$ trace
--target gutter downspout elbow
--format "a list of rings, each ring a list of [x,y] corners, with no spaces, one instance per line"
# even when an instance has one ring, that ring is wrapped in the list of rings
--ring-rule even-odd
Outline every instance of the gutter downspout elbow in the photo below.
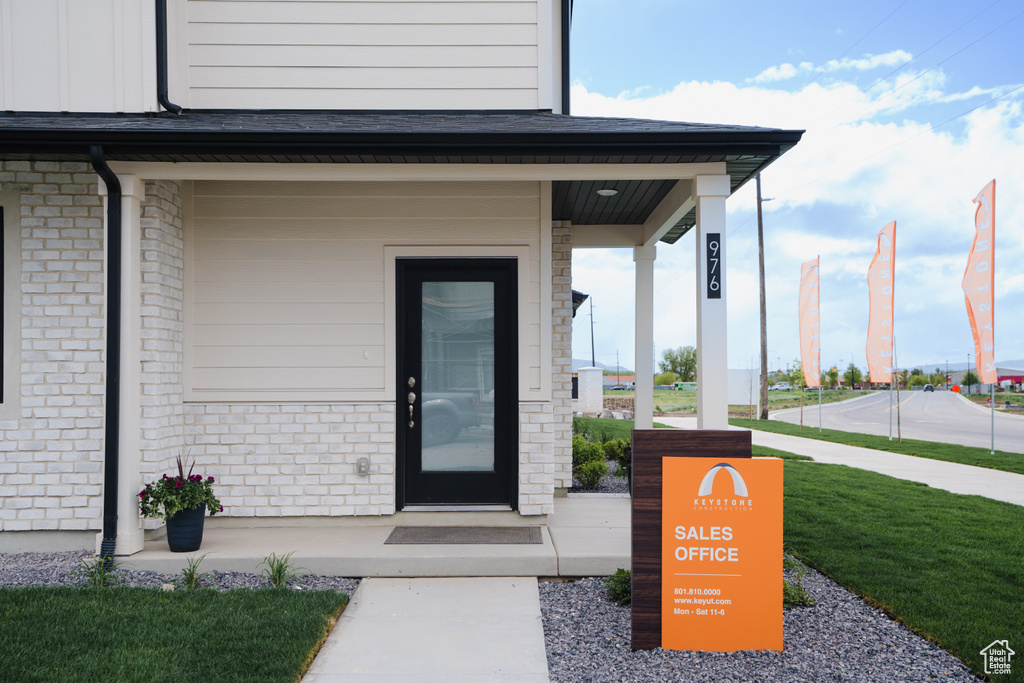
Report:
[[[182,107],[169,101],[168,89],[167,40],[167,7],[166,0],[156,0],[156,56],[157,78],[157,93],[159,104],[165,109],[177,115],[181,115]]]
[[[112,567],[117,535],[119,471],[120,363],[121,337],[121,278],[122,218],[121,214],[122,192],[119,180],[104,160],[102,145],[92,145],[89,150],[93,168],[106,185],[108,197],[107,206],[107,275],[106,298],[107,311],[106,322],[106,358],[104,446],[103,509],[102,535],[100,556],[108,568]]]

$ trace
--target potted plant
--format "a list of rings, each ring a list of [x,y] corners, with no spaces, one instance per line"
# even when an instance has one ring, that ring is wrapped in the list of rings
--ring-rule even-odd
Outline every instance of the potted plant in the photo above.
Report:
[[[164,519],[166,523],[168,544],[172,552],[193,552],[201,546],[205,513],[208,509],[211,516],[223,511],[223,507],[213,492],[214,478],[192,473],[194,460],[186,476],[181,456],[177,457],[178,475],[172,477],[165,474],[156,482],[148,484],[138,495],[141,516]]]

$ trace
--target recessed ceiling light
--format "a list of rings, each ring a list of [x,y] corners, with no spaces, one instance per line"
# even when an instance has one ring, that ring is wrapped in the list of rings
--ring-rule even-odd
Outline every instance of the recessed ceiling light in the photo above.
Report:
[[[609,188],[604,189],[599,189],[595,192],[601,196],[606,197],[610,197],[618,194],[618,190]]]

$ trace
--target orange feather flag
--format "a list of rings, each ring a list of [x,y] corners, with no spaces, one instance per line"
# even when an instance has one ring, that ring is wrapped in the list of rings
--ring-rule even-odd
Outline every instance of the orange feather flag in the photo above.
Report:
[[[868,270],[867,276],[869,293],[869,319],[867,339],[867,358],[870,381],[890,383],[892,379],[893,359],[893,328],[895,240],[896,222],[892,221],[879,232],[876,252]]]
[[[813,387],[820,387],[820,337],[819,314],[819,258],[802,264],[799,294],[799,312],[801,363],[806,386]]]
[[[973,201],[977,206],[975,217],[975,233],[962,283],[969,320],[975,344],[976,365],[981,382],[985,384],[997,383],[997,374],[994,359],[994,252],[995,179],[982,189]]]

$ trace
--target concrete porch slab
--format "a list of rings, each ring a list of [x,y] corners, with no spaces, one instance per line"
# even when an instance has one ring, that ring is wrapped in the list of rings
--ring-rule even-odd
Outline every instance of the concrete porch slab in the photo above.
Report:
[[[558,560],[558,576],[568,577],[587,576],[608,576],[620,568],[631,568],[631,498],[624,494],[581,494],[555,500],[555,514],[550,516],[548,526]]]
[[[197,553],[171,553],[164,537],[146,541],[141,552],[117,560],[130,568],[178,575],[190,556],[206,554],[201,567],[205,571],[233,571],[261,573],[260,563],[272,553],[279,556],[292,552],[291,564],[309,573],[351,577],[409,577],[604,576],[630,564],[629,498],[588,496],[556,499],[554,515],[532,518],[509,513],[402,513],[389,517],[339,520],[332,524],[330,520],[267,520],[267,526],[259,526],[261,520],[207,520],[202,547]],[[541,527],[543,544],[504,545],[384,545],[394,526],[439,523],[454,525],[506,525],[532,523]]]

